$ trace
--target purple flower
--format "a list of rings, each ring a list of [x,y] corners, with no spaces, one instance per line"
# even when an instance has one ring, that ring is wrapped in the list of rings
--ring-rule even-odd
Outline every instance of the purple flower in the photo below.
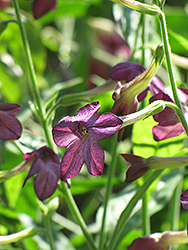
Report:
[[[185,133],[184,129],[180,121],[178,116],[175,111],[175,110],[169,107],[166,107],[163,111],[153,116],[155,121],[158,122],[158,125],[154,126],[152,130],[153,136],[156,141],[158,141],[174,137],[179,135],[183,132]],[[182,106],[185,117],[187,117],[187,109],[186,105],[188,104],[188,90],[183,88],[179,88],[178,91],[178,96]],[[168,88],[167,90],[168,94],[163,93],[159,93],[150,98],[150,103],[157,100],[163,100],[171,102],[173,102],[173,98],[171,92],[170,93]]]
[[[75,176],[79,173],[84,162],[86,165],[88,170],[91,175],[101,175],[103,171],[104,159],[104,154],[103,150],[97,141],[108,138],[114,134],[121,126],[122,120],[113,114],[111,113],[105,113],[100,115],[96,113],[100,108],[99,102],[94,102],[89,104],[88,104],[78,110],[75,116],[71,117],[70,116],[66,116],[55,125],[52,132],[54,140],[57,146],[62,147],[68,147],[62,159],[61,164],[61,179],[64,180],[71,178]]]
[[[119,80],[112,96],[114,100],[114,104],[111,110],[111,112],[119,116],[119,115],[123,116],[137,111],[138,101],[142,101],[146,97],[148,89],[153,94],[159,91],[163,91],[164,86],[162,82],[159,78],[155,76],[157,69],[161,65],[152,61],[150,66],[146,71],[145,67],[137,63],[131,62],[126,62],[120,63],[113,67],[109,74],[110,78],[114,80]],[[118,136],[118,141],[120,141],[123,133],[123,129],[121,129]],[[161,58],[161,53],[159,49],[159,57],[154,57],[153,61]]]
[[[22,131],[22,127],[20,123],[15,117],[18,114],[22,107],[20,105],[11,103],[0,103],[0,139],[3,140],[15,140],[20,138]]]
[[[146,236],[140,237],[134,240],[127,250],[170,250],[172,245],[177,244],[185,244],[187,241],[187,232],[185,231],[166,231],[162,233],[155,233],[148,236]]]
[[[31,168],[24,182],[23,186],[24,186],[27,180],[34,175],[37,174],[34,181],[34,188],[38,198],[41,200],[44,200],[51,196],[55,191],[57,187],[58,180],[60,179],[60,159],[58,155],[53,152],[53,150],[45,146],[44,147],[37,149],[39,150],[34,150],[33,152],[25,154],[23,157],[27,162],[31,162]]]
[[[132,62],[124,62],[118,64],[112,68],[109,74],[109,77],[115,80],[121,81],[123,83],[127,83],[131,81],[138,76],[143,73],[146,69],[144,66],[138,63]],[[156,76],[154,76],[151,81],[145,89],[140,94],[139,92],[137,98],[140,103],[146,96],[148,91],[150,91],[152,95],[153,95],[160,92],[165,92],[165,88],[164,84],[160,78]]]
[[[56,8],[56,0],[34,0],[33,5],[33,14],[35,19],[38,19],[39,18],[51,10],[55,10]]]
[[[180,167],[185,166],[188,164],[188,157],[162,157],[152,156],[148,158],[145,158],[131,154],[121,154],[127,162],[131,163],[126,173],[126,178],[125,183],[129,183],[139,178],[147,173],[148,171],[153,170],[171,168],[176,168]]]
[[[188,209],[188,189],[187,189],[181,194],[180,199],[182,206],[184,209]]]

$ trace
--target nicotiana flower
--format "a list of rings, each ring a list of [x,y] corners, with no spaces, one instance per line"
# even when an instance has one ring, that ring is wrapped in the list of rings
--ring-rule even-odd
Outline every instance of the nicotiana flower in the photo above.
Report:
[[[101,175],[103,171],[104,159],[104,154],[103,150],[97,141],[111,137],[121,126],[122,120],[115,115],[111,113],[97,114],[97,112],[100,108],[99,102],[93,102],[84,106],[77,111],[76,115],[72,117],[66,116],[55,125],[52,131],[54,140],[57,146],[62,147],[68,147],[62,159],[61,164],[61,179],[64,180],[71,178],[75,176],[79,173],[84,162],[85,162],[88,170],[91,175]]]
[[[148,236],[146,236],[140,237],[134,240],[127,250],[170,250],[172,245],[177,244],[186,244],[188,241],[187,232],[185,231],[166,231],[162,233],[155,233]]]
[[[188,165],[188,157],[162,157],[152,156],[148,158],[145,158],[131,154],[121,154],[127,162],[131,163],[126,173],[126,178],[125,183],[129,183],[133,181],[146,174],[148,171],[153,170],[171,168],[176,168]]]
[[[33,14],[35,19],[38,19],[39,18],[51,10],[55,10],[56,8],[56,0],[34,0],[33,5]]]
[[[167,107],[163,110],[163,111],[153,116],[155,121],[158,122],[158,125],[154,126],[152,130],[153,136],[156,141],[158,141],[174,137],[179,135],[183,132],[185,133],[184,129],[180,121],[178,116],[173,108]],[[187,104],[188,106],[188,89],[180,88],[178,90],[178,96],[180,101],[182,105],[182,107],[186,120],[188,121],[187,117],[188,111]],[[157,100],[163,100],[171,102],[175,102],[173,100],[172,94],[170,89],[169,88],[165,91],[169,94],[161,93],[159,93],[150,98],[150,103]]]
[[[118,80],[119,81],[115,90],[113,94],[113,99],[115,100],[119,97],[122,87],[124,90],[122,91],[124,91],[130,87],[127,83],[131,82],[134,79],[138,76],[142,74],[146,69],[144,66],[138,63],[132,62],[122,62],[113,67],[109,73],[109,77],[114,80]],[[152,95],[152,96],[157,93],[161,92],[165,92],[165,88],[164,84],[160,78],[156,76],[152,76],[154,77],[150,80],[152,81],[148,83],[144,87],[144,89],[137,93],[137,99],[139,102],[143,100],[146,96],[148,91],[150,91]],[[126,113],[125,110],[123,115],[127,114]]]
[[[22,157],[28,162],[31,162],[31,167],[29,172],[24,182],[23,186],[24,186],[27,180],[34,175],[37,174],[34,181],[34,188],[38,198],[41,200],[44,200],[51,196],[55,191],[57,187],[58,180],[60,179],[60,160],[59,155],[55,154],[53,150],[46,146],[45,146],[26,154]]]
[[[12,103],[0,103],[0,139],[3,140],[15,140],[20,138],[22,132],[22,128],[21,124],[15,116],[18,114],[22,107],[20,105]]]
[[[114,104],[111,110],[111,112],[117,115],[127,115],[133,113],[137,111],[138,101],[138,97],[141,92],[141,95],[139,99],[140,101],[144,99],[147,93],[147,89],[149,84],[150,84],[149,90],[150,88],[153,94],[157,91],[163,91],[163,85],[161,81],[156,76],[153,80],[152,78],[155,76],[163,58],[163,54],[164,54],[162,46],[158,46],[153,57],[148,69],[146,69],[141,65],[137,63],[130,62],[126,62],[118,64],[114,67],[112,69],[109,74],[110,78],[119,81],[117,85],[112,96],[114,100]],[[122,128],[118,136],[119,141],[122,136],[123,130]],[[153,83],[151,84],[151,80]]]

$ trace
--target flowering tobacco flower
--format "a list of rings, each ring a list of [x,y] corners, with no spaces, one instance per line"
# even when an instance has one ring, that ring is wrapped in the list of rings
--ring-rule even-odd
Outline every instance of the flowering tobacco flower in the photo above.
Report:
[[[145,158],[131,154],[121,154],[127,162],[131,163],[126,173],[126,178],[125,182],[128,183],[129,183],[135,180],[144,175],[151,170],[163,169],[170,168],[176,168],[188,165],[188,157],[160,157],[154,156],[147,158]]]
[[[22,108],[20,105],[12,103],[0,103],[0,139],[3,140],[15,140],[20,138],[22,132],[22,128],[21,124],[15,117],[15,115],[17,115],[21,109]]]
[[[51,10],[55,10],[56,8],[56,0],[34,0],[33,5],[33,14],[35,19],[38,19],[39,18]]]
[[[145,91],[152,79],[155,75],[162,61],[164,52],[162,46],[158,46],[148,69],[146,70],[142,65],[135,63],[127,62],[119,64],[113,67],[109,75],[111,79],[119,81],[116,87],[112,96],[114,100],[114,104],[111,110],[111,112],[117,115],[127,115],[133,113],[137,111],[138,101],[138,94],[142,93],[140,100],[143,100],[144,96],[146,96],[147,92],[141,93]],[[159,81],[150,85],[153,92],[157,90],[161,89],[161,84],[158,88]],[[118,136],[119,141],[122,136],[123,130],[122,128]],[[155,90],[151,87],[154,86]]]
[[[176,232],[170,231],[166,231],[162,233],[155,233],[148,236],[146,236],[140,237],[134,240],[127,250],[151,250],[169,250],[171,249],[171,245],[178,244],[184,244],[188,242],[187,232],[185,231],[174,231]]]
[[[144,66],[138,63],[132,62],[122,62],[113,67],[109,73],[109,77],[113,79],[114,80],[118,80],[118,81],[122,82],[120,83],[118,82],[117,88],[113,95],[113,99],[115,99],[116,91],[122,88],[123,86],[121,83],[123,83],[125,84],[124,87],[126,87],[126,83],[130,82],[131,81],[144,72],[146,69]],[[137,98],[139,102],[143,101],[146,96],[148,91],[150,91],[152,95],[152,96],[160,92],[165,92],[165,87],[163,81],[157,76],[153,76],[152,80],[151,81],[142,92],[138,93],[138,94]]]
[[[154,126],[152,130],[153,136],[156,141],[158,141],[174,137],[179,135],[183,132],[185,133],[184,129],[180,121],[178,116],[173,108],[167,107],[163,110],[163,111],[153,116],[155,121],[158,122],[158,125]],[[179,88],[178,91],[179,100],[180,100],[185,117],[187,117],[188,109],[187,110],[188,98],[188,90],[183,88]],[[159,93],[150,98],[150,103],[157,100],[163,100],[171,102],[174,102],[173,99],[171,92],[168,88],[167,91],[168,94],[163,93]]]
[[[91,175],[101,175],[103,171],[104,159],[104,154],[103,150],[97,141],[108,138],[114,134],[121,126],[122,120],[113,114],[111,113],[105,113],[100,115],[96,113],[100,108],[99,102],[94,102],[89,104],[88,104],[78,110],[75,116],[71,117],[70,116],[66,116],[55,125],[52,132],[53,134],[53,138],[57,146],[62,147],[68,147],[62,159],[61,164],[61,178],[63,181],[67,179],[75,176],[79,173],[84,162],[86,165],[88,170]]]
[[[28,162],[31,162],[31,167],[29,172],[24,182],[23,186],[24,186],[27,180],[34,175],[37,174],[37,175],[34,181],[34,186],[35,192],[40,200],[44,200],[51,196],[55,191],[57,187],[58,180],[60,179],[60,159],[58,155],[53,152],[53,150],[45,146],[26,154],[22,157]]]

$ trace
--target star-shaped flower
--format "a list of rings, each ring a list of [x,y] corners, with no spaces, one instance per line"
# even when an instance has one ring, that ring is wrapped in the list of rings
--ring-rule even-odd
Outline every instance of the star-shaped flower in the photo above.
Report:
[[[43,147],[38,149],[33,151],[33,152],[25,154],[23,157],[27,162],[31,162],[31,167],[29,172],[24,182],[23,186],[24,186],[27,180],[34,175],[37,174],[35,178],[34,185],[35,192],[40,200],[44,200],[51,196],[55,191],[57,187],[58,180],[60,179],[60,160],[59,155],[55,154],[53,150],[45,146]]]
[[[105,113],[100,115],[96,113],[100,108],[99,102],[94,102],[89,104],[88,104],[78,110],[75,116],[71,117],[70,116],[66,116],[55,125],[52,132],[53,134],[53,138],[57,146],[62,147],[68,147],[62,159],[61,164],[61,179],[64,180],[71,178],[75,176],[79,173],[84,162],[86,165],[88,170],[91,175],[101,175],[103,171],[104,159],[104,154],[103,150],[97,141],[108,138],[114,134],[120,128],[122,124],[122,120],[115,115],[111,113]]]
[[[0,103],[0,139],[3,140],[15,140],[20,138],[22,132],[22,128],[21,124],[15,116],[18,114],[22,107],[20,105],[12,103]]]

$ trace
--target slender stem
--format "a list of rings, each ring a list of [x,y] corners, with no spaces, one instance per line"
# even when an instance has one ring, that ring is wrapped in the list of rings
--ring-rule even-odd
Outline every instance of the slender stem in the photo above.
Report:
[[[183,175],[180,181],[176,187],[172,198],[171,213],[171,231],[175,231],[178,230],[179,219],[180,211],[180,204],[179,199],[182,188],[183,180]]]
[[[62,181],[61,186],[59,186],[60,190],[62,191],[65,196],[72,213],[75,217],[77,221],[80,226],[83,233],[90,248],[88,249],[93,250],[97,250],[97,249],[95,245],[94,241],[92,237],[88,231],[87,227],[78,208],[74,200],[70,191],[70,189],[68,189],[67,185],[64,181],[63,183]]]
[[[150,218],[148,212],[148,207],[149,195],[147,190],[146,192],[142,199],[142,223],[143,235],[149,235],[150,233]],[[143,14],[142,23],[142,48],[143,46],[142,53],[142,63],[145,67],[146,65],[146,51],[145,46],[147,42],[148,39],[147,34],[147,19],[146,21],[147,16]],[[143,2],[145,2],[144,0]]]
[[[50,247],[51,250],[55,250],[53,242],[53,238],[51,226],[51,219],[49,215],[50,214],[46,214],[45,216],[44,214],[44,218],[45,226],[47,234]]]
[[[104,207],[102,221],[100,233],[99,246],[99,250],[102,250],[104,245],[105,240],[104,239],[104,234],[105,224],[107,212],[107,207],[110,196],[112,192],[113,184],[113,178],[114,176],[117,163],[117,146],[118,142],[117,139],[118,133],[116,133],[113,139],[112,157],[111,165],[109,170],[107,183],[106,188],[106,190],[104,202]]]
[[[161,174],[163,170],[156,170],[156,171],[150,174],[147,178],[144,183],[135,194],[127,205],[126,207],[121,214],[116,225],[107,248],[105,249],[114,250],[116,249],[116,246],[122,231],[124,227],[126,222],[131,214],[134,207],[138,201],[140,199],[141,199],[149,187],[157,177]]]
[[[150,233],[150,219],[148,211],[148,210],[149,194],[147,190],[146,192],[142,199],[142,221],[143,235],[149,235]]]
[[[182,124],[187,135],[188,135],[188,126],[185,118],[183,112],[181,104],[178,97],[177,90],[176,82],[174,74],[172,62],[171,55],[171,49],[169,43],[167,30],[165,16],[163,12],[161,10],[159,13],[159,18],[161,30],[162,37],[164,45],[164,50],[166,58],[168,72],[172,89],[174,100],[176,104],[179,108],[182,114],[180,117]]]
[[[36,76],[32,59],[29,45],[25,29],[21,19],[21,17],[18,2],[17,0],[13,0],[13,2],[15,9],[16,14],[18,23],[20,30],[21,35],[24,49],[28,66],[30,76],[33,89],[33,92],[36,100],[37,106],[37,108],[40,114],[41,121],[45,134],[48,145],[53,149],[55,148],[55,144],[53,142],[52,138],[51,131],[48,127],[47,120],[46,122],[45,116],[45,112],[43,108],[42,103],[40,96],[36,78]]]

